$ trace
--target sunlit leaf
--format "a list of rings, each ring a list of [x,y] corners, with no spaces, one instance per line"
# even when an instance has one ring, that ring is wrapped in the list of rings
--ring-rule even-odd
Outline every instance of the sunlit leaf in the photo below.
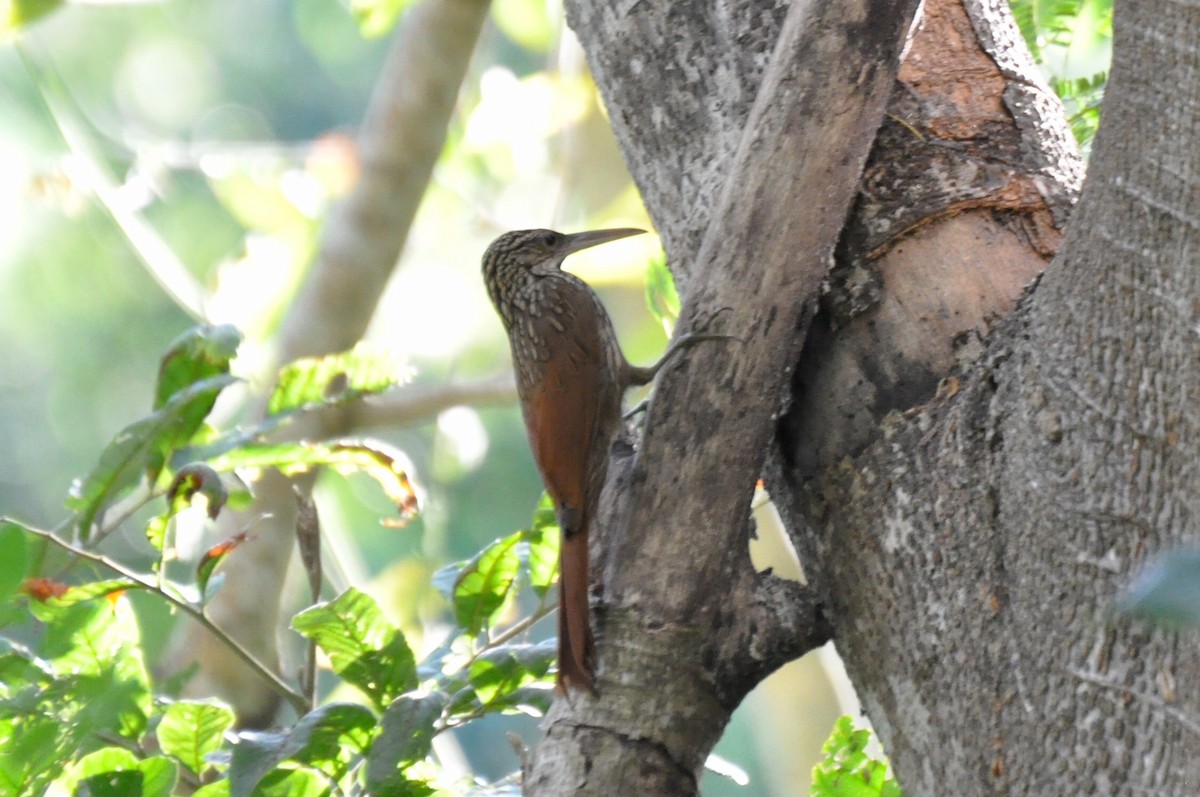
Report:
[[[537,645],[523,644],[510,644],[487,650],[472,662],[469,673],[470,684],[481,704],[487,706],[496,702],[520,688],[544,677],[556,656],[557,642],[552,639]]]
[[[0,4],[0,42],[13,37],[19,29],[50,13],[63,5],[63,0],[3,0]]]
[[[528,544],[527,563],[531,587],[540,598],[545,596],[557,577],[560,540],[560,531],[549,496],[544,495],[535,513],[532,528],[524,534],[525,539]]]
[[[351,0],[350,9],[364,37],[372,38],[380,36],[392,29],[403,12],[415,0]]]
[[[216,519],[228,498],[228,494],[217,472],[204,463],[194,462],[180,468],[167,491],[167,508],[165,512],[156,516],[147,524],[146,533],[147,538],[154,550],[161,551],[165,543],[167,527],[173,517],[190,505],[196,495],[202,495],[206,501],[206,510],[210,519]]]
[[[241,545],[252,538],[247,532],[243,531],[207,549],[197,565],[197,585],[201,595],[205,595],[213,574],[229,555]]]
[[[215,376],[229,373],[230,363],[235,356],[242,339],[241,333],[232,325],[205,325],[191,328],[182,333],[170,344],[160,363],[153,408],[157,410],[165,406],[172,397],[189,386]]]
[[[178,777],[177,767],[170,759],[160,756],[138,759],[129,751],[123,748],[109,747],[93,752],[78,761],[72,779],[77,782],[76,794],[86,794],[90,797],[171,797]]]
[[[518,547],[523,535],[519,532],[494,542],[472,559],[460,572],[453,593],[456,621],[471,636],[477,635],[488,625],[507,599],[520,565]]]
[[[403,774],[403,770],[428,756],[435,733],[435,723],[449,702],[448,696],[440,691],[427,694],[408,693],[397,698],[386,708],[380,723],[382,731],[372,744],[367,764],[367,786],[370,793],[391,794],[404,787],[407,781]]]
[[[675,285],[673,275],[668,268],[665,253],[661,253],[647,263],[645,284],[647,307],[663,327],[666,334],[670,335],[680,311],[681,304]]]
[[[231,793],[230,789],[231,787],[229,778],[224,778],[215,782],[206,785],[193,792],[192,797],[230,797]]]
[[[126,427],[105,448],[96,467],[87,476],[73,484],[66,505],[77,513],[77,527],[80,535],[86,538],[98,513],[130,490],[145,474],[153,481],[171,451],[187,443],[199,427],[221,391],[237,380],[228,374],[220,374],[188,385],[172,395],[162,406],[150,415]]]
[[[402,693],[412,690],[416,685],[416,666],[414,658],[401,632],[386,620],[373,598],[351,587],[333,600],[310,607],[293,618],[292,627],[307,638],[314,640],[329,658],[333,670],[347,682],[363,691],[381,709]]]
[[[870,740],[870,732],[854,728],[852,718],[843,715],[836,723],[833,731],[823,747],[821,761],[813,768],[813,780],[810,797],[903,797],[900,787],[891,777],[887,761],[874,759],[867,754],[866,747]]]
[[[268,772],[257,785],[252,793],[254,797],[329,797],[330,791],[327,778],[319,773],[303,769],[282,768]]]
[[[540,53],[547,53],[557,40],[559,28],[557,19],[551,17],[550,6],[543,0],[497,0],[492,5],[492,18],[503,33],[524,48]]]
[[[180,701],[169,705],[164,712],[155,734],[162,751],[166,754],[174,757],[199,776],[208,766],[205,757],[220,748],[224,733],[233,725],[235,718],[230,708],[214,701]]]
[[[128,600],[119,598],[106,600],[89,600],[55,608],[45,604],[30,603],[30,608],[46,625],[40,652],[59,678],[69,678],[81,694],[89,695],[72,718],[73,732],[106,732],[132,739],[144,732],[147,719],[152,709],[149,675],[143,659],[138,621]]]
[[[268,402],[267,414],[274,415],[314,406],[344,402],[361,396],[383,392],[407,380],[408,369],[394,350],[383,350],[368,343],[360,343],[350,351],[323,357],[298,359],[285,365],[280,371],[276,386]]]
[[[209,461],[210,465],[220,471],[242,468],[277,468],[287,476],[321,466],[329,467],[342,474],[361,472],[373,478],[396,505],[401,516],[392,523],[400,523],[411,518],[418,511],[416,494],[401,463],[403,454],[379,442],[353,439],[342,440],[269,444],[249,444],[217,456]]]

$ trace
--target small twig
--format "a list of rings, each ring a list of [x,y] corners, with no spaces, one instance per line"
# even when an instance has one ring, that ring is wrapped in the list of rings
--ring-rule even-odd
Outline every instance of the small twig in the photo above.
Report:
[[[407,425],[426,420],[449,408],[462,405],[475,406],[515,402],[517,397],[514,375],[511,372],[476,381],[429,386],[408,387],[377,398],[368,398],[352,408],[350,424],[356,427],[377,427]]]
[[[78,557],[103,566],[143,588],[159,595],[181,611],[194,619],[226,646],[265,681],[275,692],[288,701],[299,714],[304,714],[310,707],[304,695],[294,690],[266,665],[225,631],[211,621],[200,608],[158,587],[154,582],[144,578],[138,573],[107,557],[76,546],[56,536],[52,532],[20,524],[31,533],[43,538]]]
[[[472,661],[483,652],[501,645],[529,629],[538,622],[555,611],[558,607],[543,602],[534,612],[518,621],[497,636],[489,639],[487,643],[472,657]]]

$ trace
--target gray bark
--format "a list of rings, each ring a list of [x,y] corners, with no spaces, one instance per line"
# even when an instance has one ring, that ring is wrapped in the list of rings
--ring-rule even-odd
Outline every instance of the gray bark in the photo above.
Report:
[[[806,589],[754,572],[748,552],[750,501],[790,374],[777,364],[795,362],[892,86],[917,3],[841,2],[794,4],[787,16],[731,166],[740,180],[727,182],[697,254],[694,287],[683,316],[738,337],[693,348],[684,363],[661,378],[638,455],[618,455],[600,519],[603,592],[597,612],[598,698],[582,693],[555,702],[525,786],[529,794],[695,794],[701,766],[737,704],[769,672],[825,639],[827,631]],[[730,407],[730,396],[742,397],[744,405]]]
[[[1200,201],[1195,133],[1200,123],[1200,6],[1165,2],[1118,6],[1115,63],[1087,186],[1059,259],[1012,316],[1013,286],[1037,271],[1031,261],[999,264],[1017,280],[977,286],[991,304],[955,327],[936,318],[965,311],[962,296],[941,295],[931,313],[894,322],[912,341],[859,331],[879,320],[902,281],[939,281],[939,270],[896,272],[879,249],[919,248],[939,266],[967,260],[954,280],[988,262],[981,247],[1014,237],[1042,261],[1055,252],[1079,178],[1056,105],[1033,74],[1001,5],[967,2],[968,27],[1001,82],[992,122],[961,142],[1002,200],[975,218],[966,208],[990,195],[951,185],[940,206],[892,227],[870,223],[882,191],[861,194],[840,251],[832,288],[868,285],[847,303],[825,302],[791,386],[792,410],[774,428],[766,476],[854,681],[907,794],[1193,794],[1200,775],[1196,642],[1105,617],[1108,600],[1147,554],[1187,539],[1197,504],[1198,360]],[[737,596],[775,582],[749,577],[738,561],[745,537],[737,482],[751,458],[739,443],[710,450],[705,439],[759,445],[752,419],[778,407],[760,356],[784,374],[797,362],[786,340],[765,348],[747,302],[721,288],[731,274],[766,310],[806,301],[806,280],[778,285],[765,276],[789,258],[766,245],[758,272],[743,272],[738,251],[723,251],[714,271],[711,236],[728,214],[813,213],[808,204],[771,205],[778,195],[746,174],[736,149],[786,4],[603,4],[569,4],[569,21],[583,40],[628,161],[695,310],[728,306],[749,343],[730,360],[698,349],[684,374],[704,373],[707,386],[663,380],[638,460],[617,457],[614,560],[635,573],[609,569],[600,607],[602,678],[627,677],[616,696],[555,705],[529,786],[534,793],[678,793],[746,684],[759,676],[747,658],[729,657],[728,646],[754,650]],[[812,595],[793,590],[753,624],[782,650],[796,632],[815,640]],[[660,761],[660,791],[611,789],[605,764]],[[842,345],[861,362],[891,364],[832,379],[821,369]],[[962,132],[920,109],[921,119],[894,114],[941,145]],[[705,613],[705,590],[727,597],[729,612]],[[794,309],[782,319],[796,338],[808,328]],[[957,250],[928,245],[958,228]],[[894,152],[884,125],[875,162]],[[1024,200],[1024,174],[1042,200]],[[747,373],[762,381],[754,390],[738,379]],[[602,707],[624,701],[629,716]],[[770,241],[773,225],[754,228]]]
[[[1199,375],[1196,353],[1200,208],[1195,132],[1200,121],[1200,8],[1151,3],[1118,5],[1114,66],[1087,184],[1060,256],[1022,307],[993,334],[985,359],[970,371],[958,393],[894,418],[864,453],[797,485],[787,508],[804,561],[835,627],[838,646],[908,795],[1002,794],[1192,794],[1200,776],[1196,642],[1189,638],[1107,619],[1112,596],[1148,554],[1194,537]]]

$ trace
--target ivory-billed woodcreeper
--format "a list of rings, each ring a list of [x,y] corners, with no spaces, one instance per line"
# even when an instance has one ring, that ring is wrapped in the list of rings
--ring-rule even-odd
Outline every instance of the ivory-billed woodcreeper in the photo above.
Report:
[[[595,646],[589,619],[588,532],[604,485],[611,443],[623,423],[622,400],[626,388],[648,384],[671,355],[690,340],[687,336],[675,342],[653,367],[635,367],[625,359],[609,317],[595,292],[582,280],[560,269],[565,258],[578,250],[644,232],[636,229],[609,229],[567,235],[543,229],[508,232],[494,241],[484,253],[482,268],[487,290],[509,336],[520,402],[534,459],[554,505],[561,532],[558,632],[558,688],[594,689]]]

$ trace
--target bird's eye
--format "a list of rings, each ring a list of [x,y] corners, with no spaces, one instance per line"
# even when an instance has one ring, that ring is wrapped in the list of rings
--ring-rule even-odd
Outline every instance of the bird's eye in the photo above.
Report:
[[[548,247],[553,247],[557,242],[559,237],[558,233],[551,231],[545,231],[542,236],[542,242]]]

